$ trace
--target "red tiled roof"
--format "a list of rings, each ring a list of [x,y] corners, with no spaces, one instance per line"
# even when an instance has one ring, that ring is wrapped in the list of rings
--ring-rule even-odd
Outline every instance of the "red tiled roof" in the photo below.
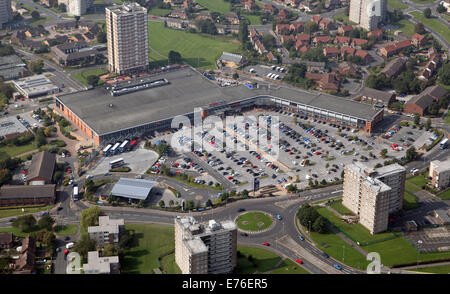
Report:
[[[351,40],[351,38],[350,37],[342,36],[336,36],[335,41],[335,43],[346,43],[348,44]]]
[[[341,50],[341,54],[344,55],[346,53],[352,56],[355,54],[356,50],[356,49],[348,47],[342,47]]]
[[[364,39],[363,39],[356,38],[352,39],[352,44],[358,46],[360,46],[366,44],[368,41]]]
[[[318,42],[327,43],[331,40],[331,37],[329,36],[316,36],[314,40],[314,42]]]

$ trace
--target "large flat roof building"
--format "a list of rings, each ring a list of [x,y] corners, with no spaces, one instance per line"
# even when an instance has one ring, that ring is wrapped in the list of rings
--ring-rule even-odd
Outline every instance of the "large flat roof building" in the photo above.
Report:
[[[117,256],[113,256],[99,257],[99,251],[88,251],[88,263],[83,265],[83,269],[85,274],[119,274],[120,270],[119,257]]]
[[[136,3],[127,3],[105,8],[106,16],[106,29],[108,49],[108,62],[110,71],[118,74],[122,74],[145,70],[148,68],[148,36],[147,9]]]
[[[204,77],[194,69],[190,67],[183,67],[179,69],[167,71],[153,76],[153,80],[162,83],[159,87],[148,87],[132,86],[126,94],[113,96],[110,86],[63,95],[56,98],[56,105],[64,115],[91,138],[98,145],[102,145],[144,134],[152,131],[170,129],[172,118],[178,115],[185,115],[192,119],[195,107],[202,107],[204,115],[216,114],[231,115],[244,109],[256,106],[274,106],[286,108],[326,120],[344,123],[371,132],[374,125],[383,118],[383,110],[363,103],[331,95],[313,93],[289,87],[278,86],[275,88],[266,86],[250,89],[244,85],[229,87],[221,87]]]
[[[389,215],[402,209],[406,172],[405,168],[397,164],[390,165],[377,169],[370,168],[358,162],[346,166],[344,180],[344,192],[342,204],[359,217],[359,223],[365,227],[373,234],[385,231],[388,227]]]
[[[208,223],[199,223],[192,217],[175,218],[175,260],[183,274],[222,274],[231,273],[237,262],[237,225],[232,221],[223,221],[219,223],[213,220]]]
[[[97,247],[101,248],[108,244],[118,244],[122,232],[124,228],[124,219],[110,219],[109,216],[99,216],[99,226],[88,226],[88,233],[90,238],[96,241]]]
[[[33,205],[50,205],[54,204],[55,200],[55,184],[50,184],[48,185],[40,185],[36,186],[22,185],[5,185],[0,188],[0,207],[16,206]]]
[[[0,0],[0,29],[3,29],[3,25],[11,21],[12,19],[12,13],[11,4],[11,0]]]
[[[0,76],[2,76],[4,80],[11,80],[15,79],[22,78],[28,75],[28,70],[26,69],[26,65],[18,56],[13,54],[14,55],[9,55],[0,57]]]
[[[17,135],[23,134],[28,132],[28,129],[14,116],[9,116],[11,117],[6,117],[2,119],[0,119],[0,137],[9,138],[13,137]]]
[[[122,197],[135,200],[145,200],[147,199],[156,183],[155,181],[140,179],[120,178],[118,182],[114,186],[111,192],[111,194],[118,197]]]
[[[12,81],[17,90],[27,98],[31,98],[58,93],[60,89],[52,83],[45,75],[41,74],[42,75],[37,75],[26,77],[18,80]]]

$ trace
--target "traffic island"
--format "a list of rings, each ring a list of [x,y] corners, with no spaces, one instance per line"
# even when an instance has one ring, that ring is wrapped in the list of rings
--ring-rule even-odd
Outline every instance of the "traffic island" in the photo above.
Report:
[[[239,231],[253,234],[260,233],[271,230],[275,223],[272,216],[270,214],[260,211],[251,211],[249,212],[245,212],[241,214],[234,220],[238,227]]]

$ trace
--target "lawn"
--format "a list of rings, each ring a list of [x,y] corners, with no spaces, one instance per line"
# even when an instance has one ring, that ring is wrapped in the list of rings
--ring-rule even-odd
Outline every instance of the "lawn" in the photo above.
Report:
[[[450,199],[450,189],[448,190],[446,190],[446,191],[436,195],[438,197],[444,200],[446,200]]]
[[[417,208],[421,206],[417,203],[417,198],[411,193],[407,191],[404,192],[403,205],[403,209],[406,210],[411,210]]]
[[[265,273],[273,268],[282,258],[277,255],[267,250],[259,248],[253,247],[238,246],[237,250],[244,256],[238,258],[236,272],[239,274],[252,274]],[[250,254],[253,258],[254,262],[251,262],[247,259]]]
[[[401,10],[409,8],[408,7],[408,6],[404,4],[397,0],[389,0],[387,1],[388,7],[389,7],[393,9],[397,9]]]
[[[362,247],[367,252],[378,252],[381,257],[381,263],[387,266],[391,266],[396,264],[400,264],[409,263],[417,261],[417,258],[422,261],[435,260],[435,259],[446,258],[450,257],[450,252],[430,253],[423,253],[419,255],[417,250],[404,238],[397,238],[395,239],[386,241]]]
[[[345,24],[354,24],[353,22],[349,21],[349,17],[347,15],[343,14],[338,14],[334,16],[333,15],[333,19],[337,21],[343,22]]]
[[[22,212],[22,207],[18,208],[1,208],[0,211],[0,218],[12,217],[15,216],[29,214],[48,210],[54,207],[54,205],[50,206],[41,206],[35,207],[37,206],[28,207],[24,206],[26,212]]]
[[[411,1],[419,4],[430,4],[436,2],[435,0],[413,0]]]
[[[171,9],[165,9],[155,8],[151,8],[153,9],[149,10],[149,14],[152,15],[161,16],[165,16],[171,12]]]
[[[450,42],[450,31],[449,31],[447,26],[441,22],[436,18],[425,18],[425,17],[422,12],[416,11],[410,12],[412,13],[410,14],[414,16],[414,18],[421,22],[425,25],[429,27],[438,34],[442,36],[447,42]]]
[[[169,51],[173,50],[179,52],[184,60],[192,66],[203,69],[214,69],[216,61],[224,51],[234,53],[239,53],[240,47],[239,42],[235,39],[222,36],[209,36],[190,33],[183,31],[165,28],[163,23],[149,22],[149,44],[150,48],[149,57],[149,61],[161,65],[167,65],[167,58]]]
[[[361,243],[372,242],[391,237],[396,237],[390,232],[380,233],[373,235],[364,227],[360,223],[350,225],[344,222],[337,217],[330,211],[326,208],[321,207],[316,209],[320,214],[326,218],[336,227],[350,236],[355,240]]]
[[[342,200],[338,201],[333,201],[329,206],[338,212],[343,215],[352,215],[353,213],[347,208],[342,204]]]
[[[222,0],[196,0],[195,2],[206,8],[211,12],[218,12],[222,14],[225,14],[230,12],[231,7],[229,2],[226,2]]]
[[[5,232],[11,233],[15,236],[22,237],[26,237],[32,232],[29,232],[25,233],[20,230],[20,228],[12,227],[8,227],[4,228],[0,228],[0,233]],[[38,230],[37,228],[36,230]]]
[[[264,213],[260,212],[249,212],[239,216],[236,221],[239,228],[244,230],[251,231],[263,230],[269,227],[273,223],[272,218],[268,215]]]
[[[78,226],[75,224],[71,224],[67,225],[59,225],[55,226],[54,231],[56,235],[74,235],[76,234],[78,230]]]
[[[419,188],[419,191],[423,189],[421,187],[426,184],[427,184],[428,181],[427,174],[421,174],[414,177],[407,179],[407,182],[411,183],[415,185]]]
[[[396,29],[390,32],[391,33],[393,34],[395,31],[400,30],[406,35],[411,36],[414,34],[414,24],[412,24],[409,20],[403,19],[398,22],[394,24],[400,26]]]
[[[450,111],[448,111],[445,116],[444,118],[445,124],[450,124]]]
[[[301,266],[295,262],[289,259],[285,259],[279,266],[278,268],[270,272],[272,274],[309,274],[309,272]]]
[[[330,256],[339,261],[349,266],[356,268],[362,269],[366,269],[369,263],[364,255],[359,252],[354,248],[344,241],[337,235],[332,233],[322,234],[311,232],[310,236],[317,244],[318,248],[325,252]]]
[[[107,69],[97,68],[96,69],[92,69],[80,72],[73,73],[72,76],[74,78],[83,84],[87,86],[89,86],[88,82],[87,81],[87,77],[91,75],[94,75],[99,76],[108,73]],[[99,85],[103,84],[104,82],[101,80],[99,80]]]
[[[411,271],[422,272],[428,273],[443,274],[450,274],[450,265],[441,265],[443,266],[438,266],[422,268],[411,269]]]
[[[261,25],[262,23],[260,18],[261,17],[257,15],[241,14],[241,16],[247,18],[249,21],[251,26],[252,25]]]
[[[159,267],[158,262],[158,258],[162,255],[170,252],[174,250],[174,227],[162,226],[147,224],[126,224],[126,230],[134,230],[135,238],[134,236],[135,246],[126,252],[121,262],[122,272],[128,274],[151,274],[154,268]],[[170,265],[170,259],[163,260],[162,269],[168,273],[177,273],[176,266],[173,261]],[[165,269],[164,265],[169,267]]]
[[[10,157],[15,157],[23,153],[31,151],[38,148],[35,140],[34,140],[28,144],[20,146],[1,146],[0,148],[0,152],[3,152],[7,153]]]

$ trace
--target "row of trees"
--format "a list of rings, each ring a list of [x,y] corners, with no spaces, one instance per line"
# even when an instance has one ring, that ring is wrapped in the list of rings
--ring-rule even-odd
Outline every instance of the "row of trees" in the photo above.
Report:
[[[320,233],[322,234],[327,232],[328,230],[327,226],[329,221],[318,213],[315,207],[313,207],[306,203],[306,204],[302,205],[298,212],[298,218],[302,226],[303,226],[310,229],[310,231]]]

